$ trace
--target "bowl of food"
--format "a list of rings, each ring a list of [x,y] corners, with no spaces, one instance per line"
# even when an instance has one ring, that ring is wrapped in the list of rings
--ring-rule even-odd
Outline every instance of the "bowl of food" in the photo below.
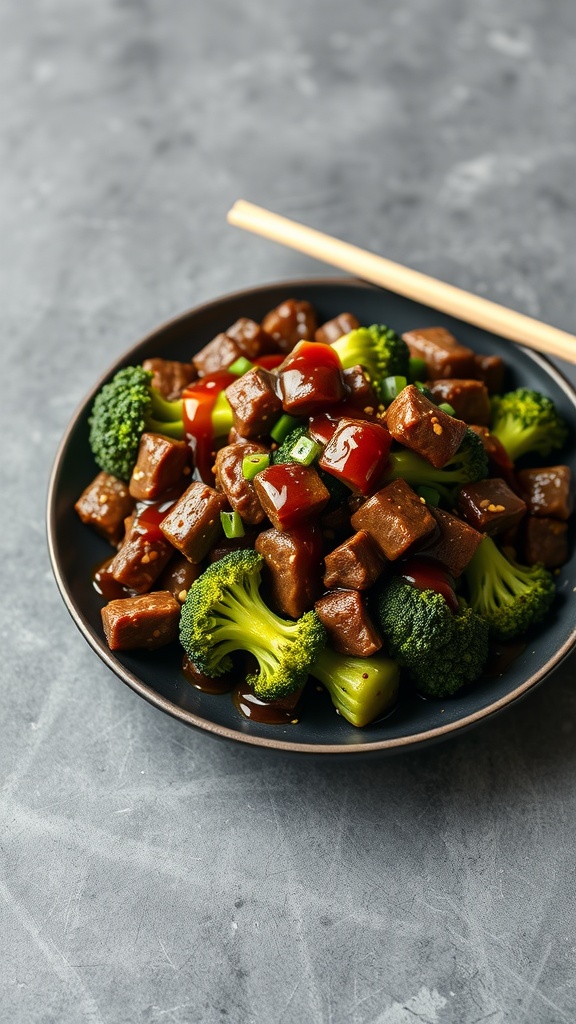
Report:
[[[198,729],[251,746],[294,753],[369,756],[401,751],[455,735],[509,707],[545,679],[572,650],[576,637],[572,606],[576,575],[572,504],[576,394],[560,372],[541,356],[389,292],[353,280],[288,281],[235,293],[190,310],[154,330],[112,365],[77,410],[57,453],[50,481],[47,516],[49,548],[55,578],[68,610],[89,644],[120,679],[157,708]]]

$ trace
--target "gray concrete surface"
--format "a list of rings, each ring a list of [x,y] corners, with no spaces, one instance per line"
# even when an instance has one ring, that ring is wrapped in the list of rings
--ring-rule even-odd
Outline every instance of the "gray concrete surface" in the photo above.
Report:
[[[310,261],[225,226],[225,211],[241,195],[570,329],[576,323],[576,133],[576,7],[568,0],[379,0],[244,0],[164,0],[0,0],[0,166],[1,468],[0,1015],[1,1024],[293,1024],[559,1024],[576,1020],[574,659],[511,714],[442,747],[373,764],[332,765],[268,759],[190,731],[148,706],[100,665],[70,621],[50,574],[44,539],[44,492],[56,446],[76,405],[105,367],[144,332],[172,313],[240,286],[325,270]]]

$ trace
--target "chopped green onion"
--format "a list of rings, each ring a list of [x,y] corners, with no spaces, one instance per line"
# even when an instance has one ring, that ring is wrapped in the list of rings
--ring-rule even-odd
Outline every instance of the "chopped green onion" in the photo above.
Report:
[[[448,402],[438,403],[438,408],[446,413],[451,416],[456,416],[455,410],[452,405],[451,406]]]
[[[261,471],[269,467],[270,461],[270,454],[257,452],[246,456],[242,459],[242,471],[243,477],[247,480],[251,480]]]
[[[407,378],[404,376],[389,376],[382,381],[380,390],[382,398],[385,404],[388,404],[394,400],[397,396],[407,385]]]
[[[255,366],[250,360],[243,356],[239,356],[230,366],[227,367],[227,371],[239,377],[243,375]]]
[[[438,506],[440,502],[440,495],[438,491],[431,487],[423,485],[418,488],[416,493],[419,497],[424,499],[426,503],[434,507]]]
[[[235,510],[230,512],[224,511],[220,511],[220,519],[226,539],[235,539],[245,536],[244,526],[243,522],[238,512]]]
[[[294,428],[302,424],[302,420],[284,413],[274,425],[270,432],[271,438],[280,445]]]
[[[322,451],[322,446],[308,436],[304,435],[298,439],[290,450],[289,455],[295,462],[308,467]]]
[[[409,362],[409,378],[412,383],[426,376],[426,371],[427,369],[425,360],[419,357],[410,357]]]

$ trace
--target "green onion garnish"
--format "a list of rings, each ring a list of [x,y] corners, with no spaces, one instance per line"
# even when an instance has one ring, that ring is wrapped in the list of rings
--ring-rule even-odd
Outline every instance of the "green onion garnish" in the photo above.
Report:
[[[410,357],[409,362],[409,378],[411,382],[415,382],[416,380],[420,380],[427,375],[427,369],[425,359],[418,357]]]
[[[230,512],[224,511],[220,511],[220,519],[226,539],[234,539],[243,537],[245,533],[243,522],[238,512],[235,510]]]
[[[296,427],[302,424],[302,420],[284,413],[274,425],[270,432],[270,435],[274,441],[281,445],[291,431]]]
[[[407,378],[404,376],[389,376],[383,380],[380,389],[382,398],[385,404],[390,404],[407,385]]]
[[[419,497],[424,499],[426,503],[434,507],[438,506],[440,502],[440,495],[438,491],[431,487],[423,485],[418,488],[416,492]]]
[[[258,452],[245,456],[242,461],[242,471],[243,477],[247,480],[251,480],[261,471],[267,468],[270,464],[270,454]]]
[[[243,375],[255,366],[250,360],[243,356],[239,356],[230,366],[227,367],[227,371],[239,377]]]
[[[455,410],[452,405],[451,406],[448,402],[438,403],[438,408],[446,413],[451,416],[456,416]]]
[[[322,450],[322,446],[308,436],[304,435],[298,439],[290,450],[289,455],[294,461],[304,466],[310,466]]]

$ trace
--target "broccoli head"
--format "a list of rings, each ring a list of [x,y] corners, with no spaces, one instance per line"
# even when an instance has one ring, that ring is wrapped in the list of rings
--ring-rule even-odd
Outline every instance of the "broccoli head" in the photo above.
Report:
[[[118,371],[111,381],[104,385],[95,398],[89,422],[90,431],[89,442],[96,462],[101,469],[125,481],[129,480],[136,461],[141,435],[146,430],[154,431],[179,439],[183,438],[182,401],[167,401],[151,384],[153,374],[139,366],[129,366]]]
[[[492,397],[492,420],[491,431],[503,445],[513,462],[523,455],[532,452],[545,456],[565,443],[568,432],[566,425],[559,415],[552,400],[539,392],[528,388],[520,388],[502,395]]]
[[[394,705],[397,697],[399,682],[399,665],[392,659],[378,655],[364,658],[340,654],[327,647],[320,652],[310,670],[310,674],[322,682],[330,695],[332,702],[341,715],[354,726],[362,727],[379,718]]]
[[[495,636],[505,639],[520,635],[542,619],[549,609],[555,596],[555,585],[552,575],[542,566],[522,566],[508,559],[489,536],[484,536],[464,574],[469,593],[470,605],[489,625]]]
[[[401,577],[396,575],[378,592],[377,605],[378,616],[391,657],[409,671],[420,692],[429,697],[444,698],[456,693],[463,685],[476,681],[480,676],[488,655],[488,624],[460,599],[458,611],[453,612],[442,595],[431,589],[419,589]]]
[[[258,664],[258,671],[250,675],[247,681],[262,700],[271,701],[291,693],[305,683],[312,664],[326,642],[326,632],[315,611],[309,611],[296,621],[282,619],[269,609],[260,595],[261,572],[264,560],[253,548],[232,552],[208,567],[191,586],[181,611],[180,626],[180,641],[188,657],[200,671],[211,677],[217,677],[232,669],[231,653],[245,650],[254,656]]]
[[[360,365],[366,370],[378,395],[382,398],[380,390],[383,380],[390,376],[408,376],[410,354],[407,344],[394,330],[384,325],[375,324],[368,327],[360,327],[343,336],[331,345],[337,353],[344,369]]]
[[[390,452],[386,481],[402,478],[413,488],[429,486],[437,490],[445,497],[449,497],[452,489],[466,483],[482,479],[488,476],[488,458],[481,438],[468,427],[458,450],[443,467],[437,468],[417,453],[405,448]]]

